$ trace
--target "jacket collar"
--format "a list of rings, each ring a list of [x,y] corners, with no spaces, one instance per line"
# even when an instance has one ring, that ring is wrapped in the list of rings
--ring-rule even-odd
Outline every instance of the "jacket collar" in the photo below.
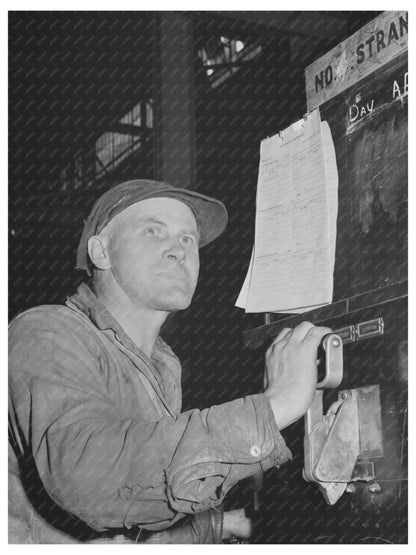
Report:
[[[99,330],[111,330],[128,347],[134,351],[139,351],[141,357],[148,359],[144,352],[139,349],[127,335],[119,323],[106,308],[93,292],[87,284],[84,282],[78,286],[77,291],[73,296],[67,298],[66,303],[68,307],[77,309],[86,315],[95,325]],[[158,353],[162,352],[170,356],[174,355],[171,350],[162,338],[157,336],[152,354],[152,360],[160,358]]]
[[[71,307],[75,306],[79,310],[89,317],[92,322],[101,330],[110,329],[118,333],[122,329],[116,320],[95,295],[86,283],[80,283],[75,294],[67,299],[66,304]]]

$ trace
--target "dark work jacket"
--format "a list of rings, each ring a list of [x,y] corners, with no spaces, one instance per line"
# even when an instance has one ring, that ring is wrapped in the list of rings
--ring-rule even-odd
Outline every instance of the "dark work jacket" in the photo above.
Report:
[[[277,429],[269,401],[263,394],[253,395],[203,410],[181,411],[181,366],[176,356],[161,338],[157,338],[151,360],[136,346],[86,285],[82,284],[75,295],[67,300],[66,306],[39,306],[20,315],[11,323],[9,341],[9,415],[10,444],[9,471],[9,543],[61,543],[103,541],[122,543],[129,541],[148,541],[155,543],[216,543],[221,541],[222,514],[220,507],[226,493],[240,480],[284,462],[290,458],[290,453]]]

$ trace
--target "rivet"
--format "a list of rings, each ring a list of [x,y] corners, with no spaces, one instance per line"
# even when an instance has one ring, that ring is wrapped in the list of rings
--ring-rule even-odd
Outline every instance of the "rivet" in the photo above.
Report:
[[[379,483],[375,482],[376,483],[370,484],[368,489],[370,493],[380,493],[381,491],[381,487]]]
[[[347,493],[355,493],[356,491],[356,486],[354,484],[350,483],[348,484],[347,485],[345,491]]]

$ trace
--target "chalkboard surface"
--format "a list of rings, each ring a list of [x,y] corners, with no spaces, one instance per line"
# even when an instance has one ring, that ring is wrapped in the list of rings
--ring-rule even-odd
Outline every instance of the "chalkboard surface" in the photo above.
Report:
[[[335,146],[339,176],[339,205],[337,233],[336,261],[334,275],[334,301],[395,283],[407,279],[407,218],[408,94],[407,51],[320,106],[321,118],[329,123]]]

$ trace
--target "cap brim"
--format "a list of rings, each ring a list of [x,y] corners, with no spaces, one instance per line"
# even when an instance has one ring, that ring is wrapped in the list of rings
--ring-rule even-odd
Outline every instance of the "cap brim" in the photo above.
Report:
[[[228,219],[226,208],[220,201],[196,192],[183,189],[170,189],[162,190],[149,196],[148,198],[173,198],[182,202],[189,206],[195,215],[200,235],[200,247],[207,245],[221,235],[224,231],[226,227]]]

